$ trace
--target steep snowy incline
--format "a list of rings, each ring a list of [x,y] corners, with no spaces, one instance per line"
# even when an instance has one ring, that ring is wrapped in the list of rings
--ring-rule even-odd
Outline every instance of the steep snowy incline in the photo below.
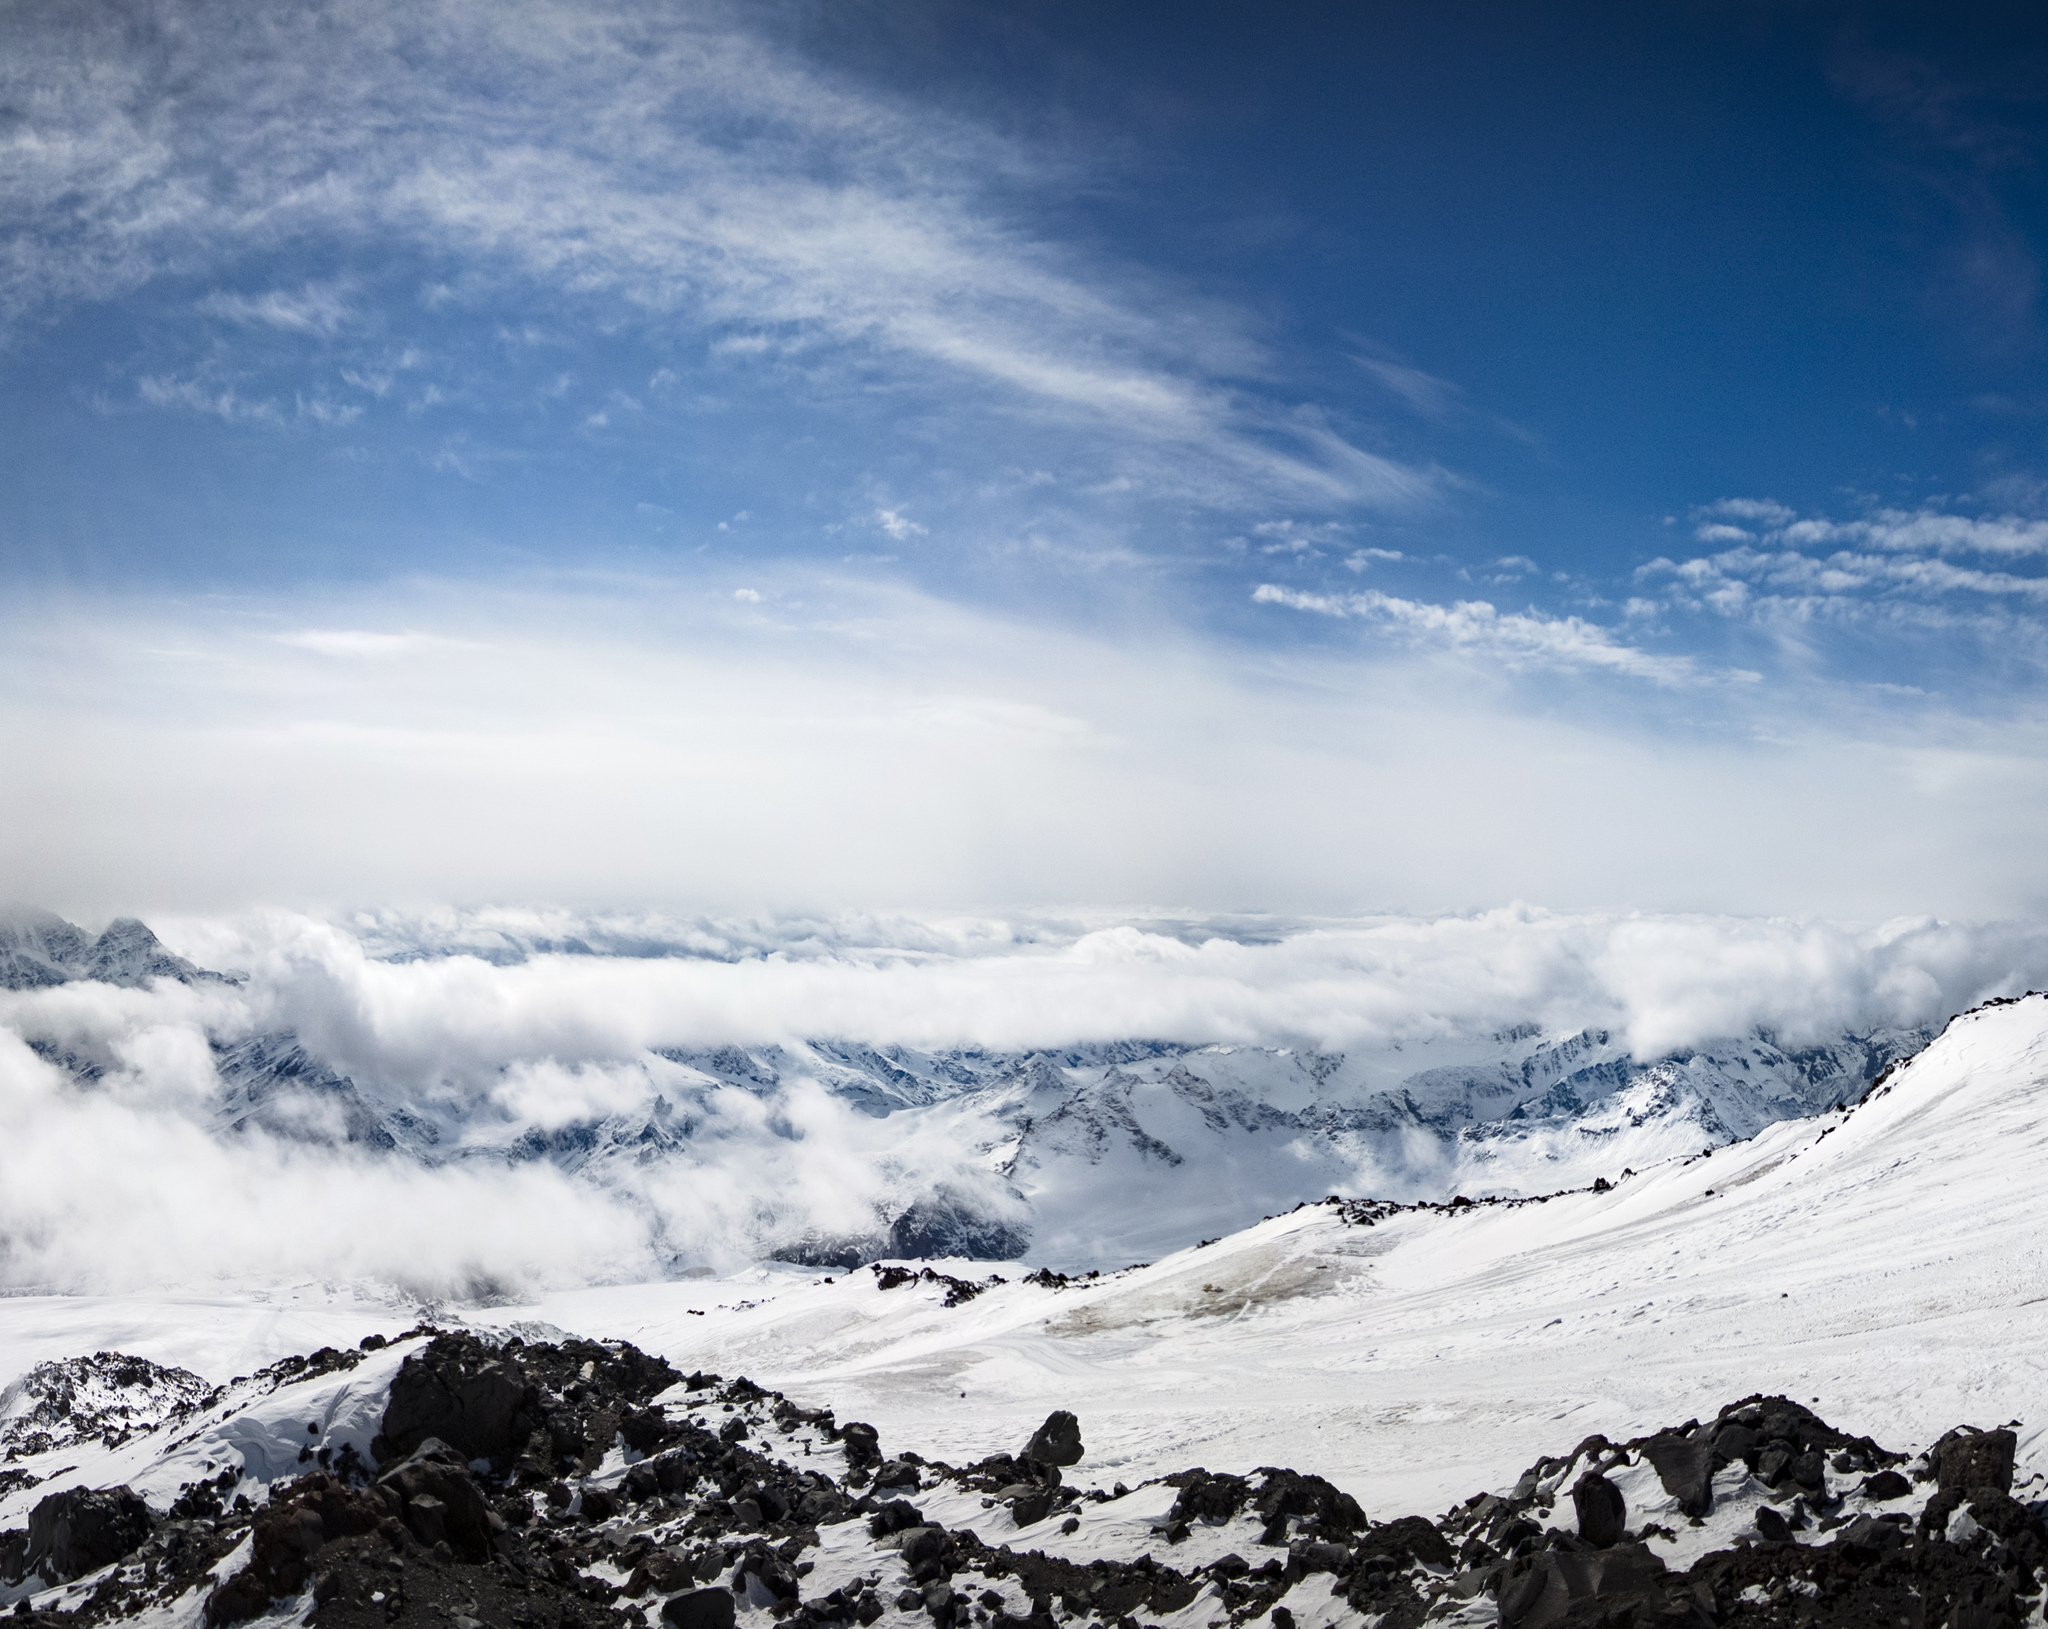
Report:
[[[1748,1142],[1550,1201],[1407,1210],[1315,1205],[1135,1271],[1059,1288],[1011,1281],[947,1309],[941,1282],[882,1288],[871,1270],[803,1284],[629,1286],[571,1292],[504,1314],[632,1340],[680,1365],[739,1372],[875,1422],[891,1442],[961,1460],[996,1450],[1057,1405],[1088,1421],[1093,1464],[1129,1482],[1192,1462],[1237,1472],[1262,1464],[1312,1463],[1374,1508],[1440,1508],[1493,1474],[1475,1453],[1534,1456],[1562,1439],[1645,1430],[1759,1389],[1808,1399],[1847,1429],[1935,1434],[1962,1418],[1989,1426],[2020,1417],[2022,1462],[2048,1462],[2048,1242],[2048,997],[1970,1012],[1853,1111],[1774,1126]],[[981,1278],[988,1269],[956,1262],[957,1276]]]

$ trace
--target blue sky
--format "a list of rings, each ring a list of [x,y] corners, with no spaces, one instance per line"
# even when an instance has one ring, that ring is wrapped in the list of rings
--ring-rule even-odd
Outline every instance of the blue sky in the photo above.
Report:
[[[1173,8],[1078,6],[411,6],[15,8],[0,57],[0,531],[13,892],[79,906],[419,897],[957,904],[1082,899],[1246,909],[1467,909],[1518,897],[1563,906],[2000,914],[2039,907],[2048,412],[2039,290],[2048,30],[2021,9],[1833,6]]]

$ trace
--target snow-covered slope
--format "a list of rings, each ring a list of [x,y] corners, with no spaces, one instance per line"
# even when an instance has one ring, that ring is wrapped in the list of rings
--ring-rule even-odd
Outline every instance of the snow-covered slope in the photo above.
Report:
[[[1771,1126],[1747,1142],[1647,1168],[1609,1188],[1538,1200],[1408,1208],[1355,1201],[1311,1204],[1138,1269],[1067,1280],[958,1261],[902,1283],[869,1269],[828,1275],[772,1262],[733,1278],[595,1287],[498,1307],[438,1308],[438,1318],[529,1334],[552,1327],[630,1341],[682,1368],[746,1374],[805,1403],[874,1422],[889,1442],[960,1463],[1010,1448],[1053,1407],[1073,1409],[1087,1425],[1091,1477],[1132,1483],[1198,1462],[1218,1471],[1286,1463],[1325,1474],[1376,1512],[1438,1508],[1596,1430],[1620,1441],[1761,1390],[1793,1396],[1844,1429],[1920,1447],[1959,1421],[2018,1424],[2022,1475],[2048,1473],[2048,1241],[2048,996],[1964,1014],[1855,1108]],[[221,1380],[297,1349],[409,1325],[416,1308],[370,1307],[313,1284],[257,1301],[16,1298],[0,1321],[0,1376],[105,1345]]]
[[[1486,1480],[1477,1450],[1531,1459],[1561,1438],[1642,1431],[1759,1388],[1805,1399],[1846,1429],[1934,1434],[1965,1417],[1988,1425],[2023,1416],[2022,1461],[2048,1470],[2048,996],[1967,1013],[1853,1110],[1774,1125],[1747,1142],[1640,1172],[1610,1189],[1529,1202],[1369,1212],[1316,1204],[1134,1271],[1053,1289],[1014,1280],[949,1309],[939,1284],[882,1289],[867,1270],[795,1286],[604,1287],[550,1297],[515,1315],[635,1340],[681,1364],[743,1371],[801,1396],[809,1390],[949,1459],[984,1454],[1057,1405],[1089,1420],[1096,1464],[1130,1482],[1188,1462],[1230,1469],[1309,1461],[1374,1507],[1433,1508]]]

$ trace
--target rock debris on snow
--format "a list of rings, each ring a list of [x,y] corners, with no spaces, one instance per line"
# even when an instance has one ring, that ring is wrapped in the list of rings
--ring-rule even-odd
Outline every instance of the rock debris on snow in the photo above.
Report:
[[[1236,1629],[1256,1621],[1321,1629],[1479,1629],[2017,1629],[2040,1620],[2048,1504],[2014,1497],[2014,1431],[1960,1426],[1913,1460],[1779,1395],[1740,1398],[1713,1414],[1618,1442],[1599,1434],[1439,1516],[1372,1512],[1316,1473],[1269,1466],[1244,1475],[1193,1468],[1137,1489],[1083,1489],[1062,1473],[1086,1461],[1078,1418],[1056,1410],[1018,1452],[951,1466],[743,1378],[687,1374],[624,1342],[534,1341],[428,1329],[377,1347],[387,1367],[371,1449],[272,1480],[252,1499],[233,1465],[153,1509],[129,1487],[70,1487],[35,1504],[26,1527],[0,1535],[0,1575],[24,1629],[150,1621],[215,1629],[284,1612],[322,1629],[376,1626],[731,1629],[778,1624],[896,1629]],[[361,1364],[361,1352],[274,1365],[270,1391],[250,1382],[235,1420],[287,1434],[311,1393]],[[165,1451],[190,1440],[189,1413],[152,1428]],[[1151,1516],[1118,1520],[1117,1509],[1158,1488]]]

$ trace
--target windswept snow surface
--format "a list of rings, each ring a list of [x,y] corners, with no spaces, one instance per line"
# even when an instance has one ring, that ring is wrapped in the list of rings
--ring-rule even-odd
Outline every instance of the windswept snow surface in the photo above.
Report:
[[[1073,1408],[1083,1421],[1088,1482],[1139,1481],[1197,1463],[1228,1472],[1284,1464],[1330,1476],[1379,1517],[1444,1507],[1598,1431],[1619,1438],[1700,1415],[1747,1393],[1784,1391],[1848,1430],[1916,1450],[1956,1423],[2018,1423],[2022,1478],[2048,1470],[2048,997],[1969,1012],[1853,1110],[1774,1126],[1742,1144],[1642,1171],[1605,1192],[1450,1209],[1314,1204],[1145,1267],[1061,1286],[1008,1280],[949,1310],[935,1281],[882,1289],[872,1270],[825,1276],[772,1264],[732,1278],[586,1288],[515,1306],[442,1310],[478,1325],[628,1339],[684,1368],[739,1374],[880,1427],[884,1444],[958,1462],[1016,1448],[1052,1407]],[[287,1350],[409,1323],[415,1309],[363,1307],[310,1286],[255,1307],[142,1298],[0,1302],[0,1373],[114,1344],[217,1380]],[[329,1382],[328,1417],[353,1431],[390,1353]],[[985,1280],[988,1263],[952,1262],[946,1271]],[[26,1494],[0,1504],[0,1524],[18,1519]],[[217,1461],[225,1440],[189,1451]]]

